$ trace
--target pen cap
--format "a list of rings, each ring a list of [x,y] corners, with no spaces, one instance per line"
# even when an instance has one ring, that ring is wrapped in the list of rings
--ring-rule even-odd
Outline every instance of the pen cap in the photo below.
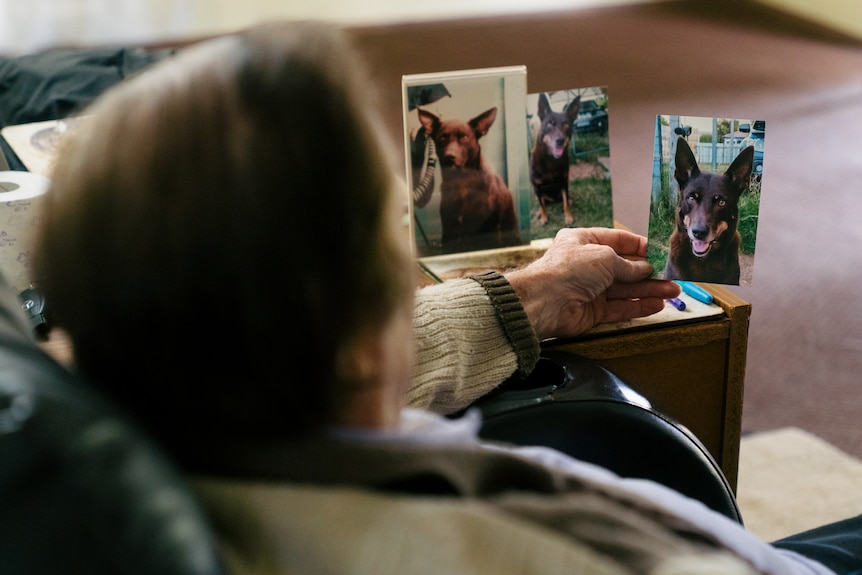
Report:
[[[713,300],[713,296],[709,292],[692,282],[679,280],[673,280],[680,285],[683,292],[695,299],[706,304],[711,304]]]

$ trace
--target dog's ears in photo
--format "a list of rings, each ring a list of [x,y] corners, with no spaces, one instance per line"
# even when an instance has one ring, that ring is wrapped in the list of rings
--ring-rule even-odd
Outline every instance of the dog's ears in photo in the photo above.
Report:
[[[748,146],[740,152],[731,164],[725,173],[729,176],[734,185],[742,192],[748,189],[750,185],[750,180],[753,166],[754,150],[754,146]]]
[[[551,112],[550,101],[545,93],[540,93],[537,106],[538,114],[539,118],[543,120],[547,114]]]
[[[565,109],[566,114],[569,121],[573,121],[577,118],[577,114],[580,106],[580,95],[579,95],[567,105]]]
[[[469,121],[469,124],[476,134],[477,139],[487,134],[491,126],[494,122],[497,114],[497,107],[494,107],[479,115]]]
[[[675,157],[675,166],[674,177],[678,183],[680,190],[684,188],[686,183],[692,178],[697,176],[700,172],[695,156],[685,139],[678,136]]]

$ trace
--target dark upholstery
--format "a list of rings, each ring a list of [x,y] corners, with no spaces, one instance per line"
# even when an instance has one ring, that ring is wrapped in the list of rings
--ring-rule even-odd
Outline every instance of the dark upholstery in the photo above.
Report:
[[[160,574],[207,575],[221,572],[215,544],[204,515],[186,482],[135,427],[121,413],[88,391],[87,387],[38,350],[0,345],[0,572],[7,574]]]
[[[732,490],[718,465],[706,449],[689,430],[655,410],[646,399],[610,372],[591,360],[572,354],[546,351],[538,366],[528,378],[513,377],[494,392],[476,403],[484,413],[482,437],[524,445],[540,445],[552,447],[582,460],[597,464],[625,477],[650,479],[674,489],[741,523],[742,519]]]
[[[0,128],[20,124],[60,119],[80,112],[105,90],[163,58],[173,54],[173,50],[146,50],[142,48],[125,47],[82,50],[55,50],[15,57],[0,57]],[[0,155],[5,155],[6,167],[15,170],[27,169],[1,136],[0,138]]]

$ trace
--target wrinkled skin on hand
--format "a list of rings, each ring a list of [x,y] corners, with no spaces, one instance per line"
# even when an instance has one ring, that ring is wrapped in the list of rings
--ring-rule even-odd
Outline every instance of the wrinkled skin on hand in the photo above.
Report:
[[[654,268],[646,261],[647,238],[624,230],[607,228],[564,228],[558,232],[551,246],[542,257],[522,268],[504,274],[521,299],[525,310],[539,338],[575,336],[600,323],[623,321],[656,313],[664,307],[664,299],[679,296],[680,286],[670,281],[650,279]]]

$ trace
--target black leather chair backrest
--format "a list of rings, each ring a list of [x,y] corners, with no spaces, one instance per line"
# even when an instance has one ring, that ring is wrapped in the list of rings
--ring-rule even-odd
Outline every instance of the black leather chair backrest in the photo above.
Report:
[[[688,429],[654,409],[649,401],[613,374],[595,362],[573,354],[556,352],[546,352],[529,378],[512,377],[493,393],[474,403],[483,410],[484,423],[480,434],[487,439],[499,440],[521,445],[540,445],[552,447],[581,460],[597,464],[623,477],[650,479],[674,489],[741,523],[742,519],[734,494],[721,469],[703,445]]]
[[[223,573],[215,542],[206,517],[182,475],[118,409],[103,400],[49,358],[33,348],[14,350],[0,346],[0,572],[7,574],[110,574],[209,575]]]

